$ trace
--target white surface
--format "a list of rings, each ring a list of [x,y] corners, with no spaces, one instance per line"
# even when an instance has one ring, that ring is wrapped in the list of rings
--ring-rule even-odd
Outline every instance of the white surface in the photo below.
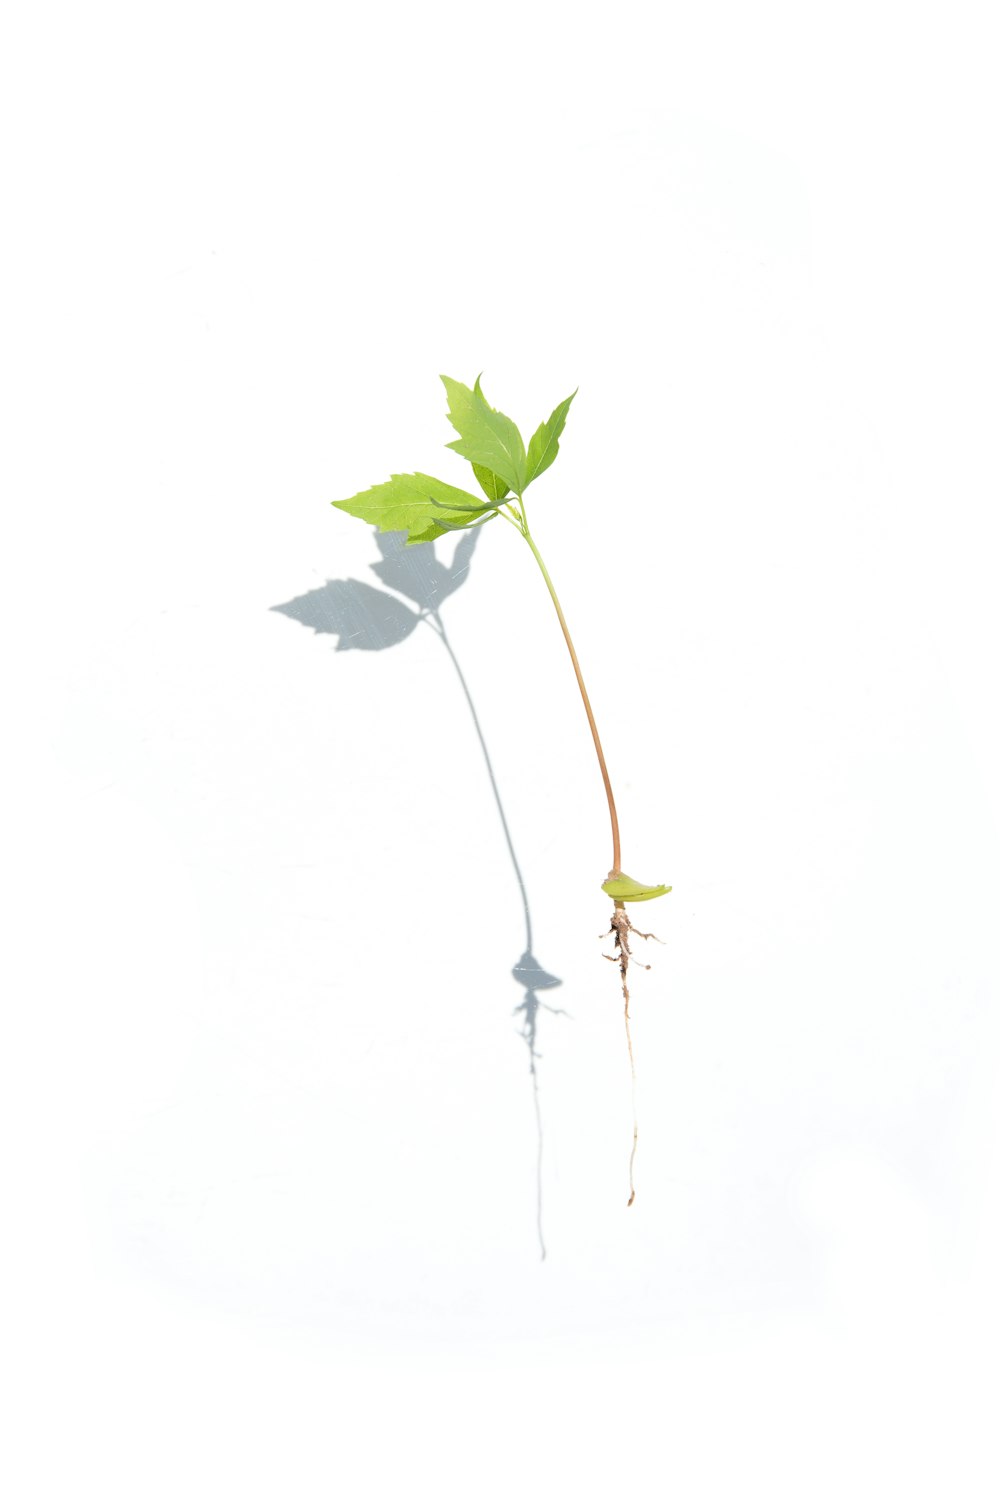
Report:
[[[995,89],[978,7],[929,18],[890,6],[706,8],[619,7],[612,18],[538,3],[492,12],[442,4],[333,20],[328,8],[23,9],[3,47],[5,496],[7,942],[3,1058],[5,1360],[11,1493],[193,1494],[573,1491],[689,1494],[995,1492],[997,1166],[996,263]],[[573,626],[618,790],[627,870],[675,891],[640,913],[666,941],[633,985],[641,1131],[635,1208],[625,1212],[630,1096],[616,975],[599,957],[609,845],[601,789],[560,636],[527,551],[510,530],[490,528],[442,615],[477,708],[530,906],[536,959],[561,980],[538,1019],[542,1264],[535,1105],[512,968],[526,946],[522,901],[468,707],[448,655],[423,623],[390,649],[342,649],[274,608],[340,579],[378,585],[374,537],[328,503],[408,467],[460,482],[437,372],[469,380],[482,368],[488,395],[528,430],[579,383],[559,461],[532,492],[531,519]]]

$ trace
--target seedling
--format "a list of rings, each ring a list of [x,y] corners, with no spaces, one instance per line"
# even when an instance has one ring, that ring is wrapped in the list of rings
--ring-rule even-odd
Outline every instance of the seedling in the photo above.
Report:
[[[641,884],[622,871],[618,817],[606,761],[576,652],[554,585],[529,528],[524,496],[526,489],[554,462],[575,392],[560,403],[534,434],[526,448],[515,422],[488,404],[478,378],[473,389],[442,375],[449,402],[448,418],[459,435],[448,446],[468,460],[485,499],[421,473],[392,475],[388,481],[333,504],[383,531],[407,532],[406,546],[429,542],[449,532],[483,526],[499,517],[514,527],[525,540],[541,572],[565,638],[593,740],[607,799],[612,835],[612,866],[601,887],[614,903],[607,935],[614,937],[614,954],[607,958],[619,966],[624,1003],[624,1019],[633,1086],[633,1142],[629,1159],[629,1206],[635,1200],[634,1165],[638,1134],[634,1103],[635,1069],[629,1018],[628,968],[631,961],[630,936],[658,940],[632,926],[625,904],[656,898],[669,892],[672,886]]]

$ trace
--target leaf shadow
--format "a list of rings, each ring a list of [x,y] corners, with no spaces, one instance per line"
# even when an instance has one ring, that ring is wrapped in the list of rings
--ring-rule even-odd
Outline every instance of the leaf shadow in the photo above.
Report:
[[[336,636],[336,653],[348,650],[381,651],[403,643],[422,623],[434,631],[450,659],[468,707],[483,758],[522,903],[525,928],[525,948],[510,972],[526,992],[512,1014],[522,1016],[520,1035],[527,1047],[536,1127],[536,1229],[542,1260],[546,1257],[542,1210],[542,1162],[543,1136],[538,1066],[538,1028],[541,1012],[562,1016],[568,1012],[540,1000],[539,993],[561,986],[561,979],[546,971],[534,955],[530,904],[492,763],[470,689],[440,614],[445,600],[467,581],[479,533],[475,529],[460,535],[450,567],[437,558],[433,542],[406,547],[406,532],[374,533],[381,559],[369,566],[385,587],[378,587],[355,578],[335,579],[271,609],[320,634]]]

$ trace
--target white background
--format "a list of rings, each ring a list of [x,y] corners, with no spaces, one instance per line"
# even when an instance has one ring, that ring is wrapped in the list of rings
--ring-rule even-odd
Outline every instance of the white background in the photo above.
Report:
[[[5,1488],[13,1494],[544,1493],[994,1493],[998,1207],[996,546],[998,345],[995,57],[981,6],[468,6],[417,6],[18,6],[4,23],[2,74],[6,892],[2,1064]],[[438,372],[470,382],[481,369],[487,394],[527,432],[578,384],[558,464],[532,489],[531,520],[574,629],[618,789],[626,869],[675,891],[636,914],[665,940],[633,983],[640,1125],[636,1206],[625,1211],[631,1100],[616,975],[599,957],[610,849],[601,787],[561,638],[528,551],[507,527],[489,527],[441,616],[476,705],[531,909],[534,956],[562,985],[540,993],[536,1105],[512,968],[526,946],[521,896],[469,710],[450,659],[425,623],[383,650],[305,625],[276,606],[378,586],[374,535],[329,502],[415,467],[463,485]]]

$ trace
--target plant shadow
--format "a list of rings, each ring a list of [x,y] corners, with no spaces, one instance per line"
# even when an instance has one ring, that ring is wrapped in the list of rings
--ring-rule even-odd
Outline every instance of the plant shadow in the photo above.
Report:
[[[421,623],[436,633],[457,675],[479,743],[521,899],[525,926],[525,948],[510,972],[525,994],[512,1013],[521,1016],[520,1035],[527,1047],[537,1136],[536,1175],[536,1226],[541,1258],[546,1258],[542,1211],[542,1159],[543,1137],[538,1068],[538,1030],[540,1014],[564,1015],[568,1012],[544,1002],[538,994],[560,986],[562,980],[545,970],[534,955],[531,915],[527,892],[492,764],[470,689],[440,615],[444,601],[467,581],[479,533],[473,529],[460,535],[450,567],[437,558],[433,542],[405,547],[406,532],[374,533],[381,559],[370,567],[385,587],[378,587],[354,578],[332,580],[271,609],[320,634],[336,636],[336,652],[348,650],[380,651],[403,643]]]

